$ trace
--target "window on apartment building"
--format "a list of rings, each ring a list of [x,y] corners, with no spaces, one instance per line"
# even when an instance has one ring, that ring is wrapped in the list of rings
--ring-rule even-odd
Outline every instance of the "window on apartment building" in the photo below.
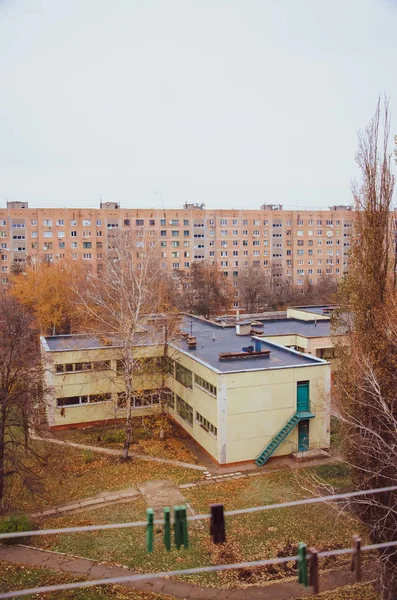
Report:
[[[234,246],[238,246],[239,242],[235,240],[232,242],[233,247]]]
[[[248,246],[248,240],[243,240],[242,245],[244,246]]]
[[[223,240],[220,242],[220,246],[222,247],[226,247],[228,246],[228,242]]]
[[[304,246],[304,240],[297,240],[297,245],[300,246]]]
[[[184,264],[184,268],[190,268],[190,262],[185,262]]]
[[[83,248],[88,249],[88,248],[92,248],[92,242],[90,242],[84,241],[83,244]]]
[[[181,398],[177,395],[175,395],[176,397],[176,408],[177,412],[189,425],[193,426],[193,408]]]
[[[220,255],[223,257],[227,257],[228,255],[228,251],[221,251]]]
[[[172,268],[175,269],[179,269],[180,267],[180,263],[178,262],[173,262],[172,264]]]
[[[217,428],[214,426],[206,419],[199,413],[196,410],[196,422],[198,422],[203,429],[210,433],[215,437],[217,437]],[[233,304],[238,306],[238,301],[236,304],[236,302]]]
[[[223,226],[227,226],[228,224],[228,220],[226,219],[220,219],[220,225]]]
[[[304,255],[304,250],[297,250],[297,255],[300,256]],[[288,250],[287,253],[288,255]]]
[[[183,234],[185,238],[186,237],[190,237],[190,231],[188,230],[184,230]]]
[[[44,231],[44,236],[45,238],[49,238],[52,237],[52,231]]]
[[[90,253],[84,253],[83,255],[83,259],[86,260],[91,260],[92,258],[92,254]]]
[[[102,226],[102,219],[97,219],[96,222],[96,226]]]
[[[59,226],[63,226],[64,224],[64,219],[59,219],[56,221],[56,225]]]
[[[43,221],[43,225],[47,227],[51,227],[52,225],[52,220],[47,219]]]
[[[84,226],[91,226],[91,220],[89,220],[83,219],[82,224]]]

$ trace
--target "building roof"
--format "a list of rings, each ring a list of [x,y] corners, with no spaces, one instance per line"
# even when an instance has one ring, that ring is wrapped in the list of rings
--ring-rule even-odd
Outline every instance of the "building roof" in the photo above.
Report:
[[[262,321],[263,325],[261,328],[255,327],[255,329],[263,329],[263,336],[266,337],[266,336],[294,334],[301,335],[305,337],[329,337],[331,334],[331,325],[330,320],[306,321],[293,318],[285,318],[287,319],[273,320],[268,320]]]
[[[182,332],[196,337],[196,349],[188,348],[187,340],[180,338],[173,343],[175,347],[210,367],[223,373],[250,370],[259,370],[291,367],[312,366],[318,364],[322,364],[326,362],[317,358],[302,354],[267,341],[261,340],[256,336],[247,335],[239,336],[235,333],[235,328],[228,327],[224,328],[193,317],[185,318],[181,328]],[[270,350],[270,356],[266,358],[262,356],[254,357],[247,353],[247,357],[224,360],[219,359],[219,353],[241,352],[243,347],[255,345],[255,340],[260,341],[261,351]]]

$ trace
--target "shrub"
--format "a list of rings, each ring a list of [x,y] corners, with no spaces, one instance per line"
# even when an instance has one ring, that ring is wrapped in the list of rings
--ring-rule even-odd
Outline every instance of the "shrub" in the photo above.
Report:
[[[13,515],[7,517],[0,521],[0,534],[18,532],[29,531],[33,530],[33,525],[30,519],[27,515]],[[4,544],[9,545],[21,543],[26,543],[29,538],[21,537],[17,537],[15,538],[11,538],[0,540]]]
[[[95,461],[95,455],[93,451],[91,450],[84,449],[82,452],[82,456],[83,462],[87,464],[91,463]]]
[[[119,443],[124,441],[125,434],[123,429],[115,429],[117,430],[112,430],[106,431],[102,433],[102,440],[106,443]]]

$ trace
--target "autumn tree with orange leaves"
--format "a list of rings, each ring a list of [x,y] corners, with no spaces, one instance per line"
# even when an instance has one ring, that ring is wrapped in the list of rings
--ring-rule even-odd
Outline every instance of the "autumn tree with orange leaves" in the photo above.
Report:
[[[27,265],[25,270],[12,275],[10,293],[34,315],[37,324],[41,333],[50,335],[69,333],[78,329],[79,314],[76,308],[76,290],[82,286],[85,279],[85,270],[83,265],[76,261],[65,261],[57,263],[49,263],[44,261]]]

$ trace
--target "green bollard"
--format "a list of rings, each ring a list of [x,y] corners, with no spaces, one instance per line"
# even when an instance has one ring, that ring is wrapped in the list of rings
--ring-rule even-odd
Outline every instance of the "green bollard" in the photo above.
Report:
[[[171,548],[171,529],[170,512],[170,508],[165,506],[164,511],[164,531],[163,538],[164,544],[168,552]]]
[[[306,553],[306,544],[301,541],[298,545],[298,582],[308,588],[309,583],[308,578],[308,563]]]
[[[146,512],[147,514],[147,530],[146,534],[147,546],[147,551],[149,552],[153,552],[154,542],[154,513],[153,509],[149,508],[148,508]]]
[[[181,516],[181,507],[179,506],[175,506],[174,509],[174,535],[175,545],[177,549],[180,549],[182,541],[182,537]]]
[[[184,548],[188,548],[189,546],[188,533],[188,528],[187,515],[186,506],[184,505],[180,507],[181,519],[181,527],[182,541]]]

